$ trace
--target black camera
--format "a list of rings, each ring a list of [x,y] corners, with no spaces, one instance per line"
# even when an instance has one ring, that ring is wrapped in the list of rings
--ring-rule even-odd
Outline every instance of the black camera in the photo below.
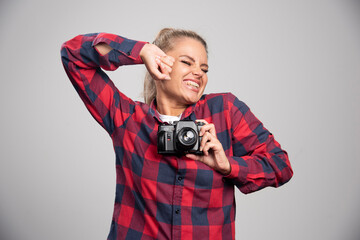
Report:
[[[203,155],[203,152],[199,150],[202,137],[199,136],[200,129],[204,124],[203,122],[199,122],[189,121],[181,120],[183,121],[177,121],[172,124],[163,124],[159,125],[157,138],[158,144],[157,150],[159,154],[166,154],[181,155],[191,153],[199,155]]]

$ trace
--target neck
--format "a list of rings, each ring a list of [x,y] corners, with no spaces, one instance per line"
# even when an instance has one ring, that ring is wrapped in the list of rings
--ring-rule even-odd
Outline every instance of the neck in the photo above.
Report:
[[[183,105],[176,102],[168,101],[166,99],[159,97],[157,97],[156,100],[157,106],[157,110],[160,114],[165,115],[173,116],[177,116],[183,113],[183,112],[187,107],[187,105]]]

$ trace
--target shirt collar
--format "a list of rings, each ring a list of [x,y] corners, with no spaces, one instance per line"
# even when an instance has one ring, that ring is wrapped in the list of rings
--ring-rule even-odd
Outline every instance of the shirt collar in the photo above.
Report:
[[[186,108],[182,114],[181,119],[182,120],[187,118],[194,121],[196,120],[194,115],[191,114],[195,111],[195,109],[199,102],[198,102],[191,105],[190,105]],[[156,99],[153,99],[150,105],[150,111],[153,116],[157,121],[162,123],[161,119],[160,118],[159,114],[156,107]]]
[[[160,118],[159,114],[156,107],[156,99],[153,99],[150,104],[150,112],[157,121],[162,123],[161,119]]]

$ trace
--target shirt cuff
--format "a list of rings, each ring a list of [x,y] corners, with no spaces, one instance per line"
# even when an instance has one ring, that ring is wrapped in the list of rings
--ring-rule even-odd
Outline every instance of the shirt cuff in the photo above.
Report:
[[[234,159],[233,157],[228,157],[231,168],[231,170],[229,174],[223,177],[226,180],[234,180],[238,182],[242,183],[246,182],[247,171],[247,167],[243,166],[241,166],[239,162]]]
[[[140,57],[140,52],[143,47],[147,42],[131,40],[114,34],[104,33],[99,33],[97,37],[95,39],[92,44],[94,46],[100,43],[105,43],[107,44],[114,49],[133,60],[133,64],[139,64],[143,63],[142,59]]]

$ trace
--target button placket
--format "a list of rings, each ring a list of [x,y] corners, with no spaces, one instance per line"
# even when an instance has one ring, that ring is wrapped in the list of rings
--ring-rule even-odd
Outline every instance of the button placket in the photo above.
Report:
[[[181,209],[181,203],[183,191],[183,186],[184,182],[185,172],[181,165],[183,164],[183,163],[182,159],[178,159],[178,164],[179,167],[175,177],[174,197],[173,202],[173,227],[172,225],[173,230],[172,235],[172,239],[181,239],[181,224],[182,220]]]

